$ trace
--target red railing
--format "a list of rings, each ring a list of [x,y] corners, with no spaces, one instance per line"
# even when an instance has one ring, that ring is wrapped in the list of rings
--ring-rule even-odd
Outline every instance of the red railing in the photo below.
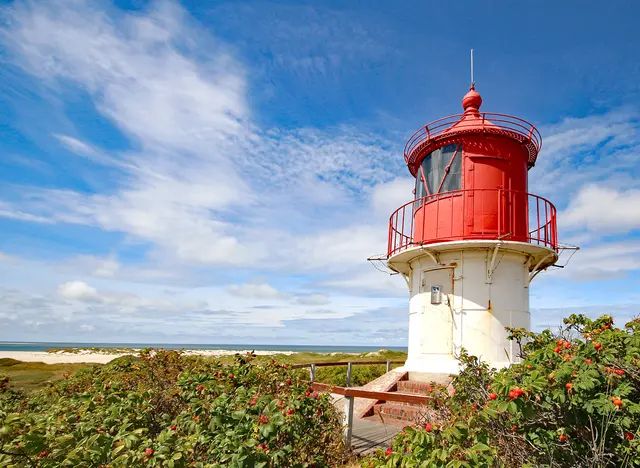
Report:
[[[542,197],[524,192],[498,189],[469,189],[442,193],[417,199],[404,204],[390,216],[388,247],[388,257],[412,247],[441,242],[465,240],[499,240],[525,242],[544,246],[556,250],[558,245],[556,208],[552,203]]]
[[[439,140],[446,137],[454,137],[461,133],[492,133],[511,137],[523,143],[527,148],[529,155],[529,167],[533,166],[542,145],[542,139],[538,130],[530,123],[520,118],[504,114],[483,112],[473,116],[470,120],[462,120],[465,114],[452,115],[432,122],[419,129],[410,137],[405,146],[404,153],[405,160],[414,176],[421,155],[432,151],[431,147]]]

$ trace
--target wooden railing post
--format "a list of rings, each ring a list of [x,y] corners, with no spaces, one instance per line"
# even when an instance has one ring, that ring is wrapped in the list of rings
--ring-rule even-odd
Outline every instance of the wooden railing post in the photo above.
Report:
[[[311,382],[313,382],[315,381],[316,373],[316,366],[315,364],[311,364],[310,371],[310,378]]]
[[[354,396],[345,396],[348,404],[345,414],[346,423],[344,432],[345,444],[347,448],[351,448],[351,444],[353,429],[353,424],[354,402]]]
[[[351,385],[352,367],[352,362],[348,362],[346,380],[346,387],[350,387]]]
[[[386,372],[389,373],[391,369],[391,363],[388,359],[386,362]]]

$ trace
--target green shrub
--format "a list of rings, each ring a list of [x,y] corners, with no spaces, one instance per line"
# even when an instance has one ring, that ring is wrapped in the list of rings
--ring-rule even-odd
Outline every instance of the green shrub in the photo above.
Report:
[[[0,466],[77,467],[128,467],[151,466],[182,467],[336,466],[342,463],[345,453],[342,443],[341,421],[328,396],[314,393],[285,366],[274,361],[254,364],[251,356],[238,356],[232,365],[186,357],[175,351],[154,352],[147,350],[138,358],[122,357],[107,365],[85,370],[27,396],[16,393],[6,386],[0,393]]]
[[[614,327],[611,317],[606,316],[594,321],[580,315],[573,315],[565,321],[565,326],[556,336],[548,330],[537,334],[518,329],[510,329],[511,337],[520,344],[522,362],[497,372],[490,369],[476,358],[463,353],[461,358],[464,369],[454,382],[455,394],[441,402],[437,397],[432,411],[433,419],[420,427],[406,428],[394,441],[390,448],[362,461],[364,467],[384,466],[467,467],[519,466],[536,467],[579,467],[588,466],[607,467],[640,466],[640,319],[633,320],[620,329]]]

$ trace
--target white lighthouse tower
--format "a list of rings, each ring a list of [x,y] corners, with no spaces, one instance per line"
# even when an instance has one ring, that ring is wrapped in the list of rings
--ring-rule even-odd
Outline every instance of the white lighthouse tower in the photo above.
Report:
[[[403,369],[411,373],[446,374],[459,372],[456,357],[462,347],[497,369],[518,361],[516,346],[507,337],[505,326],[530,328],[529,285],[536,274],[556,262],[558,249],[555,206],[544,198],[528,193],[527,171],[533,167],[541,147],[541,136],[534,126],[516,117],[479,111],[482,99],[473,86],[462,100],[464,113],[443,118],[420,128],[406,143],[404,155],[409,170],[416,180],[414,199],[399,208],[390,217],[387,259],[388,266],[405,277],[410,291],[408,358]]]

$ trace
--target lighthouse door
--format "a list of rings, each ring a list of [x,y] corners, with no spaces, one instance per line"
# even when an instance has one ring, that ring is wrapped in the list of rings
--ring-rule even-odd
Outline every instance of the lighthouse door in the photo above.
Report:
[[[452,308],[450,303],[453,299],[453,268],[438,268],[423,271],[421,287],[422,296],[424,300],[422,308],[422,354],[452,354],[453,326]]]

